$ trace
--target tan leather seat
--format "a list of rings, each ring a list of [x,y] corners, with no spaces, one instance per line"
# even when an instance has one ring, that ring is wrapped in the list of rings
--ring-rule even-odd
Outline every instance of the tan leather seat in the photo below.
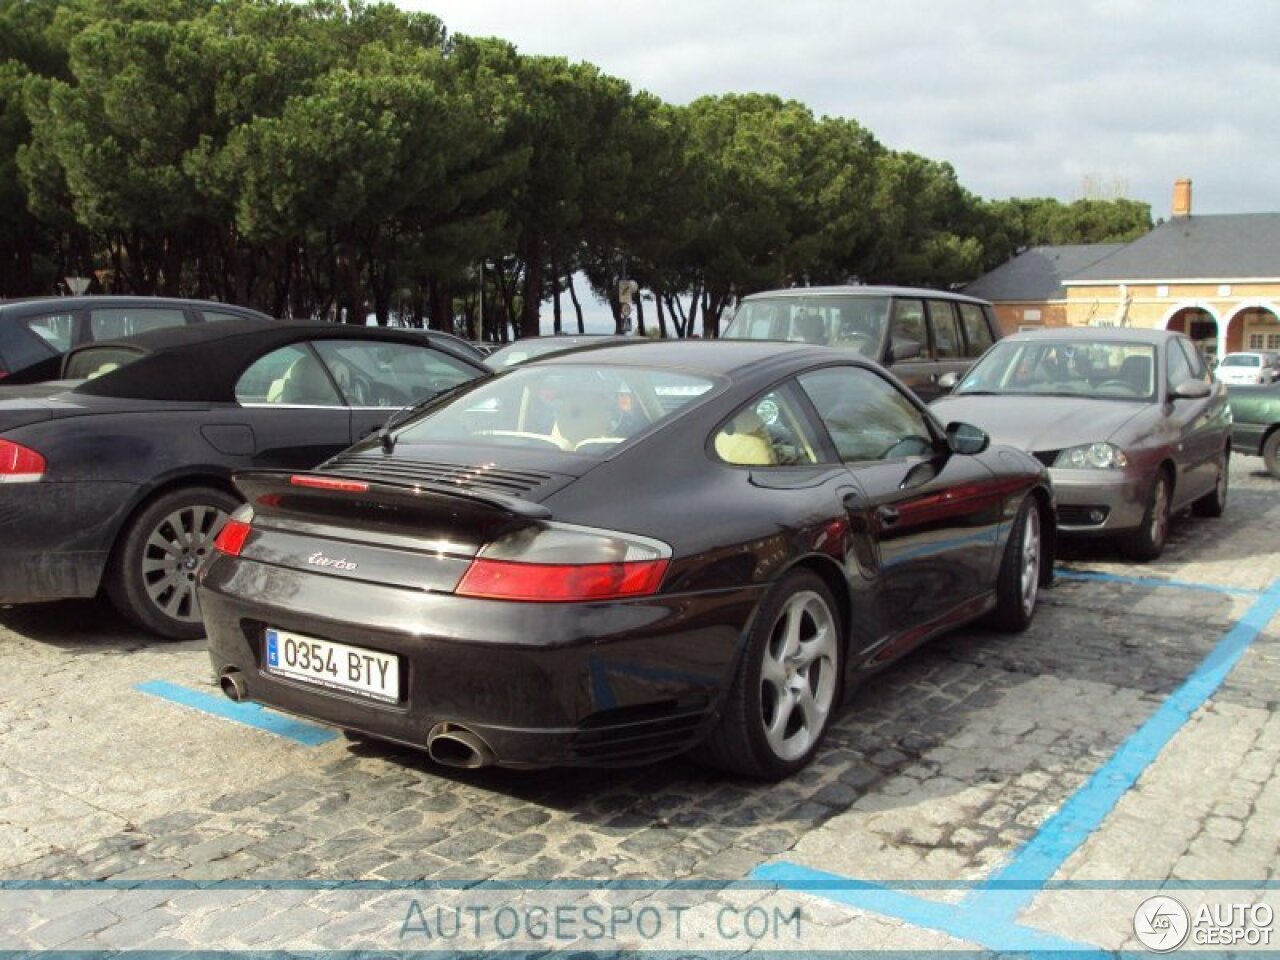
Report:
[[[754,410],[743,410],[732,419],[716,436],[714,444],[717,455],[725,462],[738,465],[772,465],[777,463],[777,457],[769,437],[767,427]]]

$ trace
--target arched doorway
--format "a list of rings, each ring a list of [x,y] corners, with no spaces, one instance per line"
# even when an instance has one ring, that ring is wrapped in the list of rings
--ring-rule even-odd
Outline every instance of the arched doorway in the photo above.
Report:
[[[1227,352],[1254,350],[1280,351],[1280,317],[1274,304],[1260,301],[1255,303],[1243,305],[1228,319],[1225,346]]]
[[[1220,353],[1220,344],[1219,340],[1220,328],[1216,315],[1207,308],[1196,305],[1188,305],[1176,308],[1164,320],[1163,327],[1167,330],[1184,333],[1196,342],[1210,363],[1215,363]]]

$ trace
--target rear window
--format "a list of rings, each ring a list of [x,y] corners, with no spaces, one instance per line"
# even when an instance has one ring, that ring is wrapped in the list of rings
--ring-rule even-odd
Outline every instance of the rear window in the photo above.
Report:
[[[635,367],[591,367],[546,363],[515,368],[506,375],[487,381],[404,428],[399,434],[400,442],[468,442],[569,452],[591,456],[604,456],[617,445],[657,424],[714,387],[713,380],[690,374]]]
[[[117,346],[106,346],[102,347],[84,349],[68,356],[62,375],[63,379],[85,380],[94,378],[110,372],[131,363],[144,354],[137,351]]]

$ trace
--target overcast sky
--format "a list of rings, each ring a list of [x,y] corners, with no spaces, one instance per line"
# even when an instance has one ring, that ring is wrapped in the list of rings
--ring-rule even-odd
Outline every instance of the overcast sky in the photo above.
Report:
[[[1053,196],[1067,203],[1084,195],[1086,183],[1151,204],[1153,217],[1167,217],[1174,178],[1191,177],[1196,213],[1280,211],[1280,4],[1272,0],[1072,0],[877,0],[397,0],[402,7],[431,11],[454,33],[503,37],[524,53],[556,55],[587,62],[677,105],[704,95],[758,90],[801,101],[816,113],[854,118],[886,145],[952,163],[963,186],[986,198]]]

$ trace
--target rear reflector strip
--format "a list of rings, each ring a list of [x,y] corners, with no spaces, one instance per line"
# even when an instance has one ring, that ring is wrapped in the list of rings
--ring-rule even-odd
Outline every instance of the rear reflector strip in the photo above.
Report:
[[[658,590],[668,565],[668,559],[590,564],[535,564],[477,558],[464,574],[455,591],[458,595],[480,598],[535,602],[566,602],[604,600],[650,595]]]
[[[290,479],[291,485],[300,487],[345,492],[366,492],[369,487],[368,483],[314,475],[293,475]]]
[[[46,462],[43,456],[35,451],[11,441],[0,439],[0,483],[14,483],[35,482],[41,480],[46,468]]]

